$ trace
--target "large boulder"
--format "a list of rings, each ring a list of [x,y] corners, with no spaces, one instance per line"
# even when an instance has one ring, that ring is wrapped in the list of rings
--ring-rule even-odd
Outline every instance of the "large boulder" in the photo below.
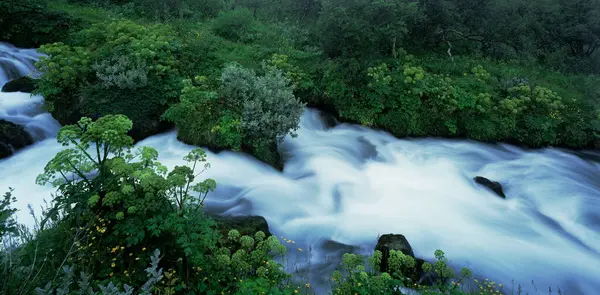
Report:
[[[477,175],[474,179],[475,182],[490,189],[491,190],[496,194],[502,198],[505,199],[506,197],[503,191],[503,189],[502,185],[498,182],[492,181],[484,177],[478,176]]]
[[[382,259],[380,269],[383,272],[388,272],[388,258],[389,260],[391,250],[400,251],[404,254],[415,258],[416,265],[414,269],[405,274],[413,282],[423,285],[433,285],[433,279],[423,271],[422,266],[425,261],[422,259],[415,257],[413,250],[406,237],[400,234],[386,234],[379,237],[375,250],[382,251]]]
[[[1,92],[21,92],[30,93],[34,91],[35,89],[36,80],[30,77],[26,76],[18,78],[12,80],[8,82],[2,87]]]
[[[12,155],[15,151],[29,145],[33,143],[33,139],[31,137],[22,126],[13,123],[5,120],[0,119],[0,159],[8,157]]]

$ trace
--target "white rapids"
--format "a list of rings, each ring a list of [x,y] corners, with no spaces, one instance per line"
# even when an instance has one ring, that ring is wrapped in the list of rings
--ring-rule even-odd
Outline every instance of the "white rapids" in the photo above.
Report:
[[[379,234],[400,233],[406,236],[418,257],[432,260],[435,249],[442,249],[455,267],[470,267],[474,274],[488,277],[502,283],[510,289],[512,280],[530,290],[532,279],[543,294],[549,287],[560,287],[564,294],[596,294],[600,287],[600,166],[598,153],[575,153],[559,149],[525,150],[509,145],[489,145],[475,142],[434,139],[398,139],[386,133],[348,124],[327,128],[318,111],[307,109],[302,118],[298,138],[287,138],[280,148],[286,159],[284,171],[279,172],[247,155],[229,152],[209,153],[210,168],[203,176],[216,179],[219,189],[206,200],[209,210],[225,213],[261,215],[266,218],[273,233],[296,241],[297,247],[313,248],[309,262],[299,262],[298,267],[309,266],[311,281],[322,286],[323,282],[316,278],[330,271],[341,250],[367,252],[373,249]],[[52,188],[35,185],[35,179],[49,160],[62,148],[53,138],[60,125],[39,107],[43,98],[23,93],[0,93],[0,118],[24,125],[38,141],[7,159],[0,160],[0,193],[12,187],[16,196],[19,222],[31,225],[27,204],[31,204],[37,212],[44,199],[50,201]],[[175,131],[151,137],[137,144],[156,148],[164,165],[172,167],[183,163],[182,157],[194,147],[177,142]],[[10,50],[10,54],[0,53],[0,60],[14,61],[20,75],[25,75],[36,55],[0,44],[0,52]],[[502,199],[472,181],[474,176],[483,176],[503,184],[507,200]]]

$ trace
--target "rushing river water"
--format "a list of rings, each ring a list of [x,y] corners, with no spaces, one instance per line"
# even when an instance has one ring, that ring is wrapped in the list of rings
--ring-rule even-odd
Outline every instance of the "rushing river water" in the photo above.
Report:
[[[474,273],[492,278],[507,285],[509,295],[512,279],[532,291],[531,280],[545,295],[549,286],[562,288],[565,294],[598,294],[600,287],[600,164],[594,160],[599,154],[578,154],[553,148],[529,151],[506,145],[488,145],[475,142],[432,139],[400,140],[386,133],[348,124],[327,128],[318,111],[307,109],[302,118],[298,137],[286,139],[280,148],[286,158],[283,174],[246,155],[231,152],[209,153],[210,168],[203,176],[216,179],[219,189],[207,199],[207,208],[227,214],[257,214],[266,218],[273,233],[296,241],[298,247],[312,248],[311,255],[293,263],[309,270],[311,281],[323,286],[321,279],[329,273],[343,251],[367,252],[373,249],[378,235],[388,233],[403,233],[412,245],[416,256],[431,259],[436,249],[443,249],[454,266],[469,266]],[[35,178],[54,154],[62,148],[53,138],[60,125],[41,109],[42,98],[24,93],[0,93],[0,118],[24,125],[37,141],[31,146],[0,162],[0,192],[15,188],[19,220],[27,225],[33,223],[26,206],[30,204],[36,209],[51,198],[52,188],[35,185]],[[20,50],[7,45],[0,45],[0,86],[9,79],[26,74],[33,69],[32,63],[39,55],[31,50]],[[160,153],[160,160],[169,167],[183,163],[182,157],[193,148],[176,140],[175,131],[151,137],[137,144],[155,147]],[[504,184],[507,200],[501,199],[471,179],[480,175]]]

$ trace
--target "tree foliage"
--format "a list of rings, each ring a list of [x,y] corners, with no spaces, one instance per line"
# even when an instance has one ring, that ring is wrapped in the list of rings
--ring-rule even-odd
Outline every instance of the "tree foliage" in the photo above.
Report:
[[[416,3],[407,1],[383,1],[361,0],[344,1],[334,0],[324,0],[322,4],[322,9],[319,19],[318,28],[323,49],[328,56],[333,57],[339,56],[354,57],[367,54],[371,56],[378,54],[393,55],[400,49],[408,32],[409,26],[417,11]]]

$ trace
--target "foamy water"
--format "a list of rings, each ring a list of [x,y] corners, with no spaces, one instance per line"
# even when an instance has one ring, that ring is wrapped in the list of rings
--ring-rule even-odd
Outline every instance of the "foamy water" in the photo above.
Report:
[[[219,189],[206,200],[209,209],[227,214],[258,214],[266,218],[273,233],[296,241],[298,247],[313,248],[310,264],[312,281],[319,285],[319,276],[326,274],[339,259],[338,250],[373,250],[378,235],[388,233],[403,233],[412,245],[417,256],[431,260],[435,249],[443,249],[455,267],[469,266],[474,272],[508,284],[513,279],[529,288],[531,279],[535,281],[542,295],[549,286],[562,288],[565,294],[597,294],[600,286],[600,165],[586,158],[556,149],[528,151],[507,145],[488,145],[474,142],[430,139],[400,140],[386,133],[346,124],[327,129],[317,111],[307,109],[303,115],[298,138],[287,138],[280,148],[286,159],[283,174],[246,155],[229,152],[208,153],[212,167],[203,176],[216,179]],[[51,187],[35,186],[35,178],[54,154],[62,148],[53,137],[58,126],[55,120],[38,107],[42,97],[30,97],[26,94],[2,94],[0,98],[0,118],[8,118],[26,126],[41,126],[30,130],[44,130],[37,143],[0,162],[0,192],[13,187],[18,200],[18,219],[28,225],[32,222],[27,210],[27,203],[39,208],[44,198],[50,201]],[[174,131],[151,137],[137,144],[155,147],[160,153],[160,160],[169,167],[183,164],[183,158],[193,147],[177,141]],[[473,182],[473,176],[483,176],[503,183],[507,200],[502,199]]]

